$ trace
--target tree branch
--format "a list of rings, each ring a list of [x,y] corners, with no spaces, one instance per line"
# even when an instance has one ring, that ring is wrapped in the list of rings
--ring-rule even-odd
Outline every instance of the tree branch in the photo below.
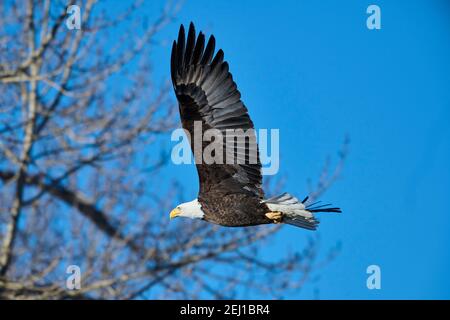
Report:
[[[104,212],[100,210],[80,193],[74,192],[56,183],[51,182],[46,184],[44,175],[33,175],[24,177],[24,184],[35,186],[52,195],[67,205],[76,209],[84,216],[88,219],[100,230],[112,238],[120,241],[124,241],[135,251],[140,251],[139,247],[131,240],[122,235],[118,229],[110,222],[108,217]],[[0,171],[0,178],[5,184],[11,182],[14,178],[14,172],[8,172]]]

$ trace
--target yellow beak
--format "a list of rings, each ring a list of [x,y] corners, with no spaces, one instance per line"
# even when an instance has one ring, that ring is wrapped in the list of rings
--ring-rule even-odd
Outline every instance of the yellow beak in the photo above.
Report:
[[[170,219],[172,219],[180,215],[181,212],[180,211],[178,208],[173,209],[170,213]]]

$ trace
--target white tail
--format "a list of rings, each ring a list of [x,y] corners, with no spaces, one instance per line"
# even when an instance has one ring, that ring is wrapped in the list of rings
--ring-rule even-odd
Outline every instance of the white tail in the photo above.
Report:
[[[301,202],[295,197],[287,193],[280,194],[281,195],[264,200],[263,201],[271,211],[283,213],[283,223],[285,223],[310,230],[316,230],[319,221],[315,218],[314,213],[321,212],[341,212],[340,208],[329,207],[329,204],[322,205],[318,205],[318,202],[306,205],[308,198],[307,197]]]

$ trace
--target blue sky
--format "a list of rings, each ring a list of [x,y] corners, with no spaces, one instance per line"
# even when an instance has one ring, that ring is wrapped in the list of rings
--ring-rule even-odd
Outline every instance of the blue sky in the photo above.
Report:
[[[339,242],[343,245],[339,256],[319,272],[321,279],[307,284],[302,291],[292,294],[289,298],[352,299],[450,299],[450,257],[449,248],[450,212],[447,199],[450,191],[450,153],[448,121],[450,117],[450,10],[446,1],[275,1],[261,5],[259,1],[201,1],[186,1],[174,23],[161,33],[160,39],[175,39],[180,23],[195,22],[197,29],[216,36],[218,46],[222,50],[257,128],[280,128],[280,175],[286,178],[285,190],[302,197],[307,193],[307,178],[317,178],[328,155],[334,156],[339,149],[346,134],[351,137],[350,154],[340,179],[322,198],[339,205],[345,212],[341,215],[324,215],[319,230],[323,251]],[[263,254],[270,257],[296,246],[302,247],[310,234],[286,225]],[[194,166],[169,164],[169,170],[184,183],[189,196],[196,197],[197,179]],[[155,50],[155,71],[159,79],[169,78],[170,45],[163,45]],[[372,264],[380,265],[382,274],[382,290],[367,290],[366,285],[366,267]],[[366,9],[371,3],[381,7],[382,30],[368,30],[366,26]],[[146,4],[149,13],[162,7],[162,0]]]

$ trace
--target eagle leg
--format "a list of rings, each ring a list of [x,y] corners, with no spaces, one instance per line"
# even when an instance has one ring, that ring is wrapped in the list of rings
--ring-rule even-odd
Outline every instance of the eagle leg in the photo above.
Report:
[[[278,224],[282,222],[283,215],[282,212],[274,211],[272,211],[265,214],[265,216],[269,219],[273,221],[273,223]]]

